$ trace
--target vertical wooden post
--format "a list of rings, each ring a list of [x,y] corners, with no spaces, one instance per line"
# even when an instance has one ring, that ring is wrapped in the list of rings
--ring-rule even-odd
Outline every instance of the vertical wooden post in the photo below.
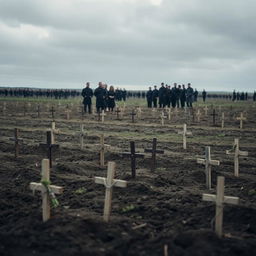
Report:
[[[135,142],[133,141],[130,142],[131,158],[131,164],[132,178],[136,178],[136,163],[135,148]]]
[[[222,130],[224,128],[225,118],[225,114],[226,113],[222,112],[221,123]]]
[[[14,128],[14,133],[15,147],[15,158],[17,158],[19,154],[19,132],[17,128]]]
[[[215,230],[218,237],[222,237],[223,216],[223,211],[224,193],[224,177],[220,176],[218,176],[217,181],[217,187],[216,202],[216,206],[215,223]]]
[[[104,134],[101,134],[100,137],[100,143],[101,147],[100,152],[100,166],[102,166],[103,168],[105,160],[104,159],[104,150],[105,152],[104,147]]]
[[[211,166],[210,161],[211,163],[211,157],[210,148],[211,147],[207,146],[205,148],[205,160],[206,158],[205,166],[206,182],[206,187],[209,189],[211,189]]]

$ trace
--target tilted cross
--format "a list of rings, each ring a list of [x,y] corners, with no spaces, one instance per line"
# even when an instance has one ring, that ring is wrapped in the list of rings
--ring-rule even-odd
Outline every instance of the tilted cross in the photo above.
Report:
[[[10,138],[11,141],[14,141],[15,147],[15,157],[16,159],[19,155],[19,144],[20,140],[22,142],[23,140],[19,138],[19,132],[18,128],[14,128],[14,138]]]
[[[238,117],[235,119],[240,121],[240,129],[243,129],[243,121],[246,121],[247,120],[246,117],[243,116],[243,112],[241,112],[240,117]]]
[[[59,148],[59,145],[55,144],[52,144],[52,133],[51,131],[47,131],[46,133],[47,137],[46,144],[44,143],[40,143],[40,146],[46,147],[47,151],[47,158],[49,159],[50,167],[51,169],[52,165],[52,150],[56,148]]]
[[[51,206],[50,205],[51,201],[55,203],[55,207],[56,206],[58,205],[58,201],[56,199],[55,194],[62,194],[63,192],[63,187],[52,185],[50,183],[50,175],[49,160],[47,159],[43,159],[42,162],[42,173],[41,171],[42,178],[41,183],[37,183],[33,182],[30,183],[30,189],[33,191],[40,191],[42,195],[42,213],[43,221],[45,222],[50,219],[51,214],[50,211]]]
[[[131,166],[132,178],[135,178],[136,176],[136,158],[144,158],[144,154],[140,153],[136,153],[135,148],[135,143],[136,142],[132,141],[130,143],[130,151],[132,152],[128,153],[130,152],[121,152],[122,156],[129,156],[131,160]]]
[[[240,151],[239,146],[239,139],[235,139],[233,149],[231,150],[226,150],[226,154],[230,155],[234,155],[234,174],[237,178],[239,175],[239,156],[248,156],[248,152],[246,151]],[[233,151],[235,152],[232,152]]]
[[[167,118],[164,113],[164,112],[163,110],[160,116],[161,120],[161,125],[164,126],[164,119],[166,119]]]
[[[112,199],[113,187],[120,187],[122,188],[127,187],[127,182],[122,180],[116,179],[114,179],[115,176],[116,166],[115,162],[108,162],[107,177],[108,178],[99,177],[95,177],[95,183],[104,185],[106,189],[105,196],[104,210],[104,214],[103,217],[104,221],[108,222],[110,218],[111,208]]]
[[[157,140],[158,139],[154,138],[153,139],[152,149],[144,149],[144,152],[148,153],[152,153],[152,156],[151,161],[152,159],[151,167],[151,171],[154,171],[156,168],[156,153],[163,154],[164,154],[164,151],[162,150],[157,150]]]
[[[217,188],[216,195],[208,194],[203,194],[202,200],[205,201],[215,202],[216,204],[215,223],[215,231],[217,235],[217,236],[221,238],[223,233],[222,229],[223,223],[223,214],[224,204],[229,204],[238,205],[239,203],[239,198],[237,197],[225,196],[224,193],[224,181],[225,181],[224,177],[220,176],[218,176],[217,179]]]
[[[183,149],[187,149],[187,141],[186,136],[188,135],[192,135],[192,132],[188,132],[187,129],[187,124],[184,124],[183,127],[183,131],[180,131],[177,133],[183,135]]]
[[[212,160],[211,157],[210,147],[208,146],[206,147],[205,148],[205,159],[197,159],[197,163],[202,164],[206,165],[205,166],[206,184],[207,189],[211,190],[211,165],[215,165],[216,166],[220,165],[220,161],[216,160]]]

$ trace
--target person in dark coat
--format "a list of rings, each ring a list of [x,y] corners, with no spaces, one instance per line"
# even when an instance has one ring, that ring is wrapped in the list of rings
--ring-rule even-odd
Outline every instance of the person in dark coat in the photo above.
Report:
[[[108,107],[109,111],[113,112],[113,111],[115,107],[115,98],[116,94],[115,96],[115,91],[113,86],[110,86],[109,91],[107,93],[108,103]]]
[[[207,93],[206,94],[205,88],[202,93],[203,101],[204,102],[205,102]]]
[[[87,81],[86,86],[82,91],[82,95],[84,99],[83,100],[84,108],[84,112],[87,113],[87,109],[90,114],[93,112],[91,110],[92,100],[91,100],[93,96],[93,91],[90,87],[90,83],[88,82]]]
[[[161,86],[158,93],[159,97],[159,107],[161,108],[165,107],[165,98],[166,90],[164,86],[164,83],[161,83]]]
[[[95,89],[94,94],[96,98],[96,106],[97,112],[99,112],[105,109],[105,101],[107,94],[106,96],[106,91],[102,82],[99,82],[99,84],[98,88]]]
[[[157,86],[154,86],[154,91],[153,89],[152,93],[153,107],[156,108],[157,108],[157,103],[158,93]]]
[[[192,88],[190,83],[188,83],[188,86],[186,92],[186,99],[187,107],[193,108],[192,107],[194,92],[193,88]]]
[[[148,108],[152,108],[153,96],[153,92],[150,86],[149,89],[146,94],[147,102],[147,104]]]
[[[185,107],[186,97],[186,89],[184,84],[182,84],[182,90],[181,88],[180,98],[181,108],[184,108]]]
[[[175,108],[176,106],[176,99],[177,85],[175,82],[174,85],[171,90],[171,100],[172,108]]]

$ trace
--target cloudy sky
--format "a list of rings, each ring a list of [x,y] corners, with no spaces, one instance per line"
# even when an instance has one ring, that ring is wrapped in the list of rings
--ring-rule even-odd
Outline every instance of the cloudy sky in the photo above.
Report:
[[[191,82],[194,88],[210,90],[244,90],[253,91],[256,87],[256,24],[255,20],[256,12],[256,0],[250,0],[75,0],[0,0],[0,86],[19,86],[65,88],[81,88],[86,81],[90,81],[93,88],[100,80],[112,85],[129,88],[146,89],[148,85],[159,85],[162,81],[169,84],[176,82],[180,84]]]

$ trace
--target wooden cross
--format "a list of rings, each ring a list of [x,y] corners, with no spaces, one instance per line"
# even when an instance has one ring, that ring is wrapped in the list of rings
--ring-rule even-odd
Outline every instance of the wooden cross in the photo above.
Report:
[[[101,122],[104,123],[105,118],[106,114],[103,109],[102,112],[100,114],[101,118]]]
[[[164,112],[163,110],[160,116],[161,120],[161,125],[164,126],[164,119],[166,119],[167,118],[164,113]]]
[[[22,142],[23,140],[19,138],[19,132],[18,128],[14,128],[14,138],[10,138],[11,141],[14,141],[15,147],[15,157],[16,159],[19,155],[19,144],[20,140]]]
[[[239,148],[239,139],[235,139],[233,149],[233,150],[227,150],[226,149],[226,154],[230,155],[234,155],[234,174],[237,178],[239,175],[239,156],[248,156],[248,152],[246,151],[240,151]],[[234,150],[233,154],[232,152]]]
[[[187,140],[186,135],[192,135],[192,132],[188,132],[187,129],[187,124],[184,124],[183,127],[183,131],[180,131],[177,133],[183,135],[183,149],[187,149]]]
[[[197,159],[197,163],[202,164],[206,165],[205,166],[206,183],[206,185],[207,189],[211,190],[211,165],[216,165],[214,166],[220,165],[220,162],[217,160],[212,160],[211,158],[210,147],[208,146],[206,147],[205,148],[205,159]]]
[[[243,121],[246,121],[247,120],[246,117],[243,116],[243,112],[241,112],[240,117],[238,117],[235,119],[240,121],[240,129],[243,129]]]
[[[131,114],[130,114],[132,117],[132,123],[134,123],[134,117],[136,114],[134,109],[133,109]]]
[[[56,148],[59,148],[59,145],[55,144],[52,144],[52,133],[51,131],[47,131],[46,133],[47,137],[46,144],[44,143],[40,143],[40,146],[46,147],[47,151],[47,158],[49,159],[50,167],[51,169],[52,165],[52,150]]]
[[[78,133],[80,137],[80,141],[81,149],[83,149],[84,145],[84,137],[87,135],[85,131],[84,130],[84,124],[81,124],[80,128],[80,132]]]
[[[200,122],[201,114],[201,113],[200,109],[198,109],[196,114],[197,118],[197,121]]]
[[[168,108],[168,120],[171,120],[171,108]]]
[[[137,115],[140,120],[141,118],[142,111],[140,107],[138,107],[137,110]]]
[[[37,108],[37,115],[39,119],[40,117],[40,105],[38,103]]]
[[[108,222],[110,218],[111,208],[112,199],[113,187],[120,187],[122,188],[127,187],[127,182],[122,180],[116,179],[114,179],[115,176],[116,166],[115,162],[108,162],[107,177],[108,178],[99,177],[95,177],[95,183],[104,185],[106,189],[105,196],[104,210],[104,214],[103,217],[104,221]]]
[[[154,171],[156,168],[156,153],[163,154],[164,154],[164,151],[162,150],[157,150],[157,140],[158,139],[154,138],[153,139],[152,149],[144,149],[144,152],[151,153],[152,153],[152,156],[151,161],[152,159],[151,167],[151,171]]]
[[[69,120],[70,120],[70,114],[72,110],[70,109],[69,108],[68,104],[65,111],[66,115],[66,119]]]
[[[216,111],[217,110],[213,109],[213,113],[211,115],[213,118],[213,126],[217,125],[216,124],[216,115],[217,117]]]
[[[54,116],[55,110],[53,106],[52,105],[50,112],[51,110],[52,118],[54,121]]]
[[[42,195],[42,212],[43,222],[45,222],[50,219],[51,214],[50,212],[51,208],[50,206],[51,198],[56,200],[55,195],[56,194],[62,194],[63,192],[63,187],[53,185],[49,185],[45,186],[46,183],[47,185],[50,181],[50,175],[49,160],[47,159],[43,159],[42,162],[42,174],[41,172],[42,178],[41,183],[37,183],[33,182],[30,183],[30,189],[33,191],[40,191]]]
[[[224,128],[225,120],[225,114],[226,113],[222,112],[221,120],[221,124],[222,130]]]
[[[121,111],[118,106],[115,111],[116,113],[116,119],[119,120],[120,120],[119,115],[119,114]]]
[[[216,195],[208,194],[203,194],[202,200],[205,201],[215,202],[216,204],[215,223],[215,231],[218,237],[220,238],[222,237],[223,215],[224,204],[229,204],[238,205],[239,203],[239,198],[237,197],[225,196],[224,193],[224,184],[225,178],[221,176],[218,176],[217,179],[217,188]]]
[[[100,166],[103,167],[105,166],[105,149],[110,147],[111,146],[104,143],[104,134],[101,134],[100,137],[100,144],[96,144],[96,146],[99,146],[100,156]]]
[[[136,142],[132,141],[130,143],[130,151],[132,152],[128,153],[130,152],[126,152],[120,153],[124,156],[129,156],[131,160],[131,168],[132,178],[136,178],[136,158],[144,158],[144,154],[140,153],[136,153],[135,148],[135,143]]]
[[[206,117],[208,114],[208,109],[207,104],[204,109],[205,115]]]
[[[55,136],[53,135],[58,134],[59,134],[60,130],[58,129],[56,129],[56,125],[55,122],[52,122],[51,125],[51,130],[50,128],[51,134],[51,144],[55,144]]]

